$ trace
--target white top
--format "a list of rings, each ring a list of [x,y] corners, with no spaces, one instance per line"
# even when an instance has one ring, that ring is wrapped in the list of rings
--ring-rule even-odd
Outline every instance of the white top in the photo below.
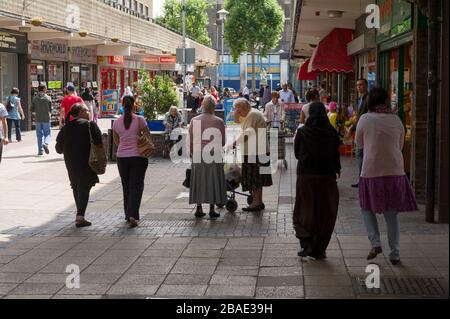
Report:
[[[198,86],[194,86],[190,89],[190,93],[193,95],[191,96],[198,97],[200,92],[201,92],[200,88]]]
[[[3,136],[3,135],[2,118],[6,118],[8,114],[8,113],[5,106],[4,105],[0,103],[0,140],[2,140]]]
[[[295,103],[295,99],[293,93],[289,88],[287,91],[281,90],[279,92],[281,102],[286,103]]]
[[[356,147],[363,150],[363,161],[361,177],[401,176],[405,175],[404,167],[404,163],[402,151],[404,143],[405,130],[403,125],[398,116],[394,114],[376,113],[366,113],[360,117],[356,130]]]
[[[302,112],[304,113],[305,117],[305,122],[308,119],[309,115],[309,108],[311,104],[312,103],[308,103],[302,106]]]
[[[247,86],[246,85],[243,89],[242,93],[245,97],[245,95],[249,95],[249,90]]]

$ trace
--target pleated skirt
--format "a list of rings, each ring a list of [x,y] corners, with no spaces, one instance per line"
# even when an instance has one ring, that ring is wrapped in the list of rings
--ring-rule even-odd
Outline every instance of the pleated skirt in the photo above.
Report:
[[[192,163],[189,202],[191,204],[226,204],[227,200],[227,191],[224,170],[224,163]]]

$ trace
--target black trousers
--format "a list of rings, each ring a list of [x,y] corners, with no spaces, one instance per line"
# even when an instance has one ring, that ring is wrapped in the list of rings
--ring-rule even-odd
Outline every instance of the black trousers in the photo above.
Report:
[[[77,209],[77,216],[85,216],[85,214],[88,204],[91,187],[83,185],[72,185],[73,193]]]
[[[140,157],[130,157],[126,158],[117,158],[119,172],[121,179],[124,198],[124,208],[126,221],[133,217],[136,221],[140,219],[139,213],[144,187],[145,174],[148,167],[148,159]]]

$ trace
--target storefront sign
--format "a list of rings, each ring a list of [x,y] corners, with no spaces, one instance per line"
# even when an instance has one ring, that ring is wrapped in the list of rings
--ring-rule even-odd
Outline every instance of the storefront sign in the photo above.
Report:
[[[143,58],[143,62],[151,64],[159,64],[159,57],[155,56],[146,56]]]
[[[293,136],[297,129],[298,128],[301,111],[302,110],[303,104],[299,103],[286,103],[284,104],[285,114],[285,128],[287,132],[286,134],[289,136]]]
[[[46,60],[59,61],[66,61],[69,59],[68,50],[68,46],[67,41],[63,40],[46,40],[38,41],[34,40],[36,41],[32,41],[32,59]]]
[[[72,63],[87,64],[96,64],[97,62],[97,51],[95,47],[73,47],[71,48],[70,49],[70,60]]]
[[[13,34],[9,32],[4,32],[0,30],[0,51],[4,52],[21,53],[27,53],[27,42],[25,36],[24,36],[17,34]]]
[[[109,59],[108,60],[109,64],[114,65],[124,65],[125,63],[125,61],[124,56],[111,56],[107,58]]]
[[[119,90],[104,90],[102,93],[102,105],[101,112],[103,116],[112,116],[117,113],[119,106]]]
[[[412,11],[411,7],[411,3],[406,1],[386,0],[378,0],[377,3],[380,9],[380,28],[377,33],[377,42],[379,43],[407,32],[411,31],[411,15]]]
[[[175,64],[176,62],[176,57],[174,56],[163,56],[159,58],[161,64],[162,63],[171,63]]]

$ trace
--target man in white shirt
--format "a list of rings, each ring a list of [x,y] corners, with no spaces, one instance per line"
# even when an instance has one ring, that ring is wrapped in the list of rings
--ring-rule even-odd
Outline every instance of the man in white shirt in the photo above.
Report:
[[[0,163],[1,163],[3,147],[3,145],[7,145],[9,143],[8,136],[8,128],[6,118],[8,114],[8,113],[5,106],[4,105],[0,103]]]
[[[283,84],[283,89],[279,92],[280,96],[280,99],[282,103],[295,103],[295,99],[293,94],[291,90],[288,89],[287,84]]]
[[[191,95],[195,98],[198,98],[199,96],[200,91],[201,91],[199,87],[197,86],[195,82],[194,83],[193,81],[192,86],[190,90]]]

